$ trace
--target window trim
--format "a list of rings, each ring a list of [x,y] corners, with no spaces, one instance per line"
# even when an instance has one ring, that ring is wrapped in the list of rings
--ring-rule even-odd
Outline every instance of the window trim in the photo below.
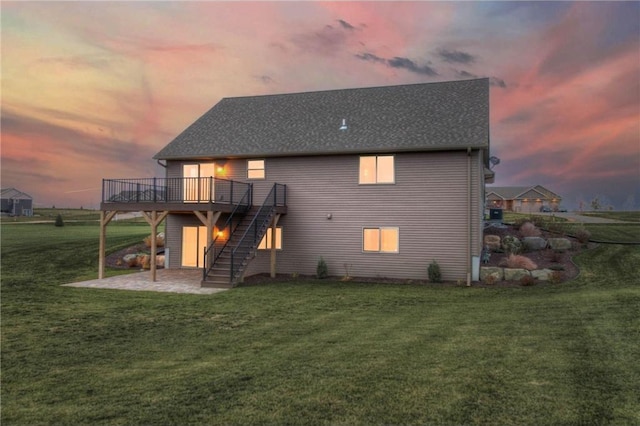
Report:
[[[395,171],[396,167],[395,154],[384,154],[378,155],[378,154],[372,155],[359,155],[358,174],[358,185],[393,185],[396,183],[395,176],[396,178]],[[391,157],[393,162],[392,181],[388,182],[379,182],[378,180],[379,170],[378,165],[378,161],[380,157]],[[375,158],[375,182],[362,182],[361,177],[362,170],[361,170],[363,158]]]
[[[400,234],[399,227],[389,226],[363,226],[361,234],[362,250],[363,253],[369,253],[392,254],[400,254]],[[387,251],[382,249],[382,230],[396,230],[396,241],[397,243],[395,251]],[[377,250],[365,250],[365,239],[364,235],[366,230],[379,230],[379,239],[378,243],[379,249]]]
[[[273,227],[269,226],[263,237],[260,241],[257,247],[257,250],[271,250],[271,238],[268,238]],[[283,248],[283,226],[276,226],[276,251],[281,251]],[[265,242],[264,247],[261,247],[263,241]],[[278,242],[278,236],[280,237]]]
[[[247,159],[247,179],[256,180],[262,180],[266,179],[266,160],[264,159]],[[251,162],[259,162],[261,161],[262,163],[262,167],[260,168],[251,168],[250,165]],[[250,174],[251,171],[262,171],[262,176],[260,177],[251,177]]]

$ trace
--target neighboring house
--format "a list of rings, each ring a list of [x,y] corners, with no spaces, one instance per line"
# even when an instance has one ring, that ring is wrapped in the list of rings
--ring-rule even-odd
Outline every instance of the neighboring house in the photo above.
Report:
[[[33,201],[31,196],[14,188],[4,188],[0,190],[1,201],[0,202],[1,212],[4,214],[8,214],[14,216],[33,216]]]
[[[540,185],[534,186],[493,187],[486,187],[486,207],[501,208],[509,211],[526,213],[539,212],[543,206],[547,207],[553,211],[557,211],[560,206],[562,198],[557,194]]]
[[[154,233],[158,224],[166,217],[165,245],[169,268],[203,268],[203,285],[220,286],[234,284],[256,273],[315,275],[319,258],[326,260],[330,275],[411,279],[426,279],[429,262],[439,262],[444,280],[477,279],[482,242],[485,183],[494,179],[489,167],[489,79],[461,81],[232,98],[224,98],[153,157],[166,163],[166,177],[151,179],[104,179],[103,187],[100,276],[104,267],[104,229],[116,211],[142,210]],[[149,194],[163,194],[148,202]],[[139,198],[128,192],[135,190],[141,194]],[[152,280],[156,277],[152,260]]]

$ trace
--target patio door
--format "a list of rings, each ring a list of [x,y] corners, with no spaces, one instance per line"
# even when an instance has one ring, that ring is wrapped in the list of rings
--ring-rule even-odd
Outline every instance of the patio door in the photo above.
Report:
[[[183,187],[183,198],[184,202],[208,202],[216,199],[214,192],[215,187],[214,183],[215,163],[201,163],[199,164],[187,164],[183,165],[183,176],[184,180]]]
[[[204,264],[204,250],[207,244],[207,228],[204,226],[183,226],[182,231],[182,267],[202,267]]]

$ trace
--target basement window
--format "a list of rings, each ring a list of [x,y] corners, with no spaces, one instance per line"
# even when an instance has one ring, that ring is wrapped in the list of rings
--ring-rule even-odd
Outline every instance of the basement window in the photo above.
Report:
[[[370,228],[363,228],[363,251],[366,252],[394,253],[399,253],[399,228],[393,227],[386,227],[376,228],[372,227]]]

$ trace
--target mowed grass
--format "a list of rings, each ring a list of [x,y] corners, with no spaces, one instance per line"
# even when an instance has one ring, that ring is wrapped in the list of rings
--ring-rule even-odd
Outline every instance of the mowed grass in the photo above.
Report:
[[[604,245],[582,253],[577,260],[582,270],[579,278],[566,284],[506,289],[366,284],[314,281],[242,287],[214,295],[182,295],[59,287],[61,283],[96,277],[98,225],[60,228],[40,225],[2,225],[2,424],[519,424],[640,424],[640,280],[638,276],[640,246]],[[108,241],[111,248],[140,240],[148,234],[148,227],[110,225]]]
[[[640,222],[640,211],[602,211],[600,212],[587,212],[581,213],[581,215],[593,217],[599,217],[629,222]]]

